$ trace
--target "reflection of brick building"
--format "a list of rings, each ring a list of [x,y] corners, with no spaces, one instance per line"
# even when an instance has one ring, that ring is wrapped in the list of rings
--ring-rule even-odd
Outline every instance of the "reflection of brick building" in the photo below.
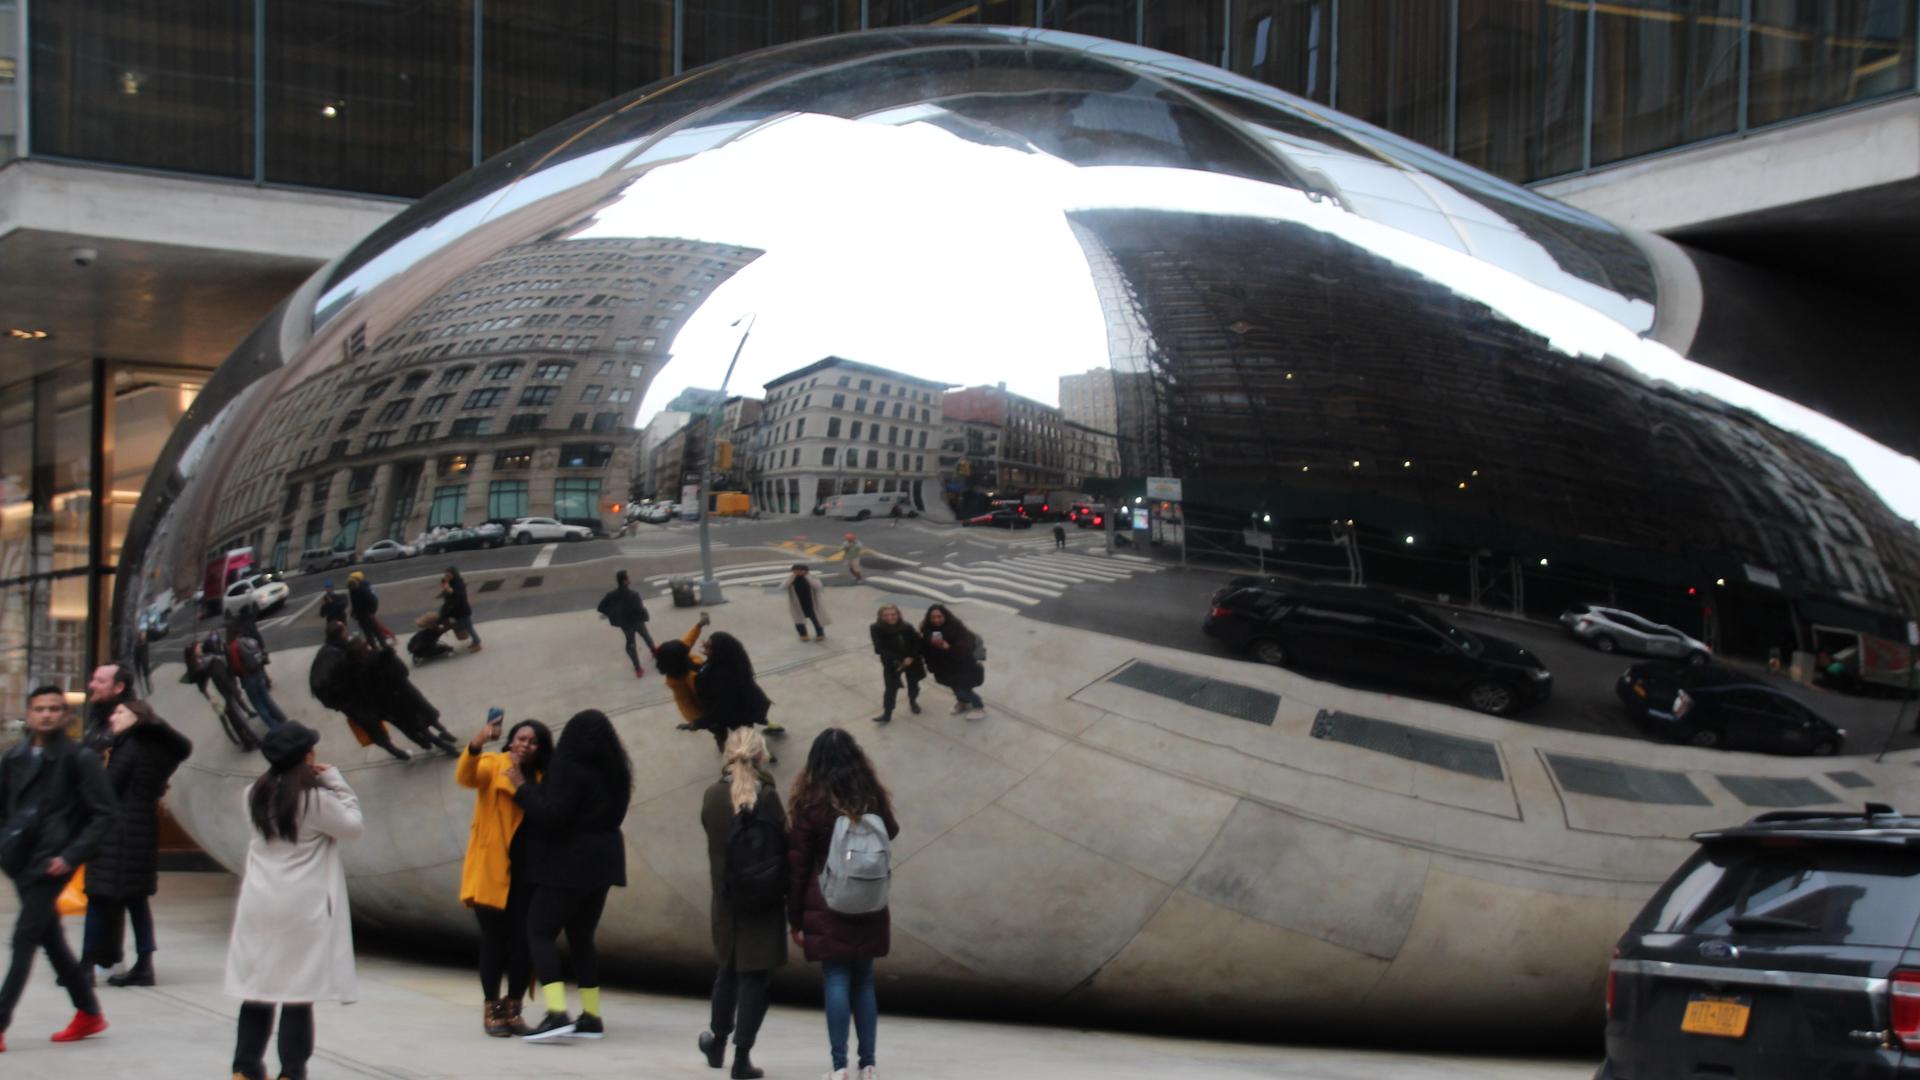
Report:
[[[1063,487],[1067,480],[1069,447],[1066,425],[1058,409],[1007,391],[1004,383],[994,386],[976,386],[946,393],[942,400],[942,413],[949,423],[991,426],[999,435],[992,448],[972,473],[972,485],[1013,489],[1043,489]]]
[[[663,360],[672,335],[707,294],[758,253],[735,248],[675,239],[574,239],[554,235],[505,249],[454,279],[389,328],[352,327],[335,365],[281,394],[263,431],[273,435],[232,484],[244,497],[224,500],[217,535],[273,536],[272,560],[286,566],[307,548],[357,549],[380,537],[408,538],[437,525],[534,515],[603,520],[627,497],[634,405]]]

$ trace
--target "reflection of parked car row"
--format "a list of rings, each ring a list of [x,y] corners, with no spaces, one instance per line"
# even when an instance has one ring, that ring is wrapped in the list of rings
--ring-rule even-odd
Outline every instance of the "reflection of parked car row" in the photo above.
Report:
[[[222,607],[223,613],[229,617],[260,614],[274,609],[285,603],[290,593],[290,588],[276,572],[269,571],[247,577],[233,583],[224,594]]]
[[[1697,746],[1822,755],[1835,754],[1845,742],[1846,733],[1782,691],[1753,678],[1721,668],[1685,667],[1650,661],[1634,666],[1620,676],[1615,689],[1630,714],[1642,727],[1671,740]]]
[[[1578,603],[1560,616],[1560,621],[1575,637],[1603,653],[1622,651],[1651,657],[1682,659],[1691,664],[1701,665],[1710,662],[1712,650],[1704,643],[1669,625],[1655,623],[1622,609]]]

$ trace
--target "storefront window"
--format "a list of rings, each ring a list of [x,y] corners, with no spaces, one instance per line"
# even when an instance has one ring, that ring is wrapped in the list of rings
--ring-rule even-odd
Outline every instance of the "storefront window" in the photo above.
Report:
[[[859,6],[856,0],[808,0],[766,4],[763,0],[704,0],[683,8],[682,47],[683,68],[688,69],[772,45],[859,29]]]
[[[1209,64],[1221,62],[1224,43],[1224,30],[1219,3],[1176,3],[1169,0],[1150,0],[1145,15],[1145,46]]]
[[[1233,7],[1233,45],[1232,70],[1278,88],[1323,103],[1329,101],[1332,73],[1333,0],[1235,0]]]
[[[1575,171],[1583,167],[1588,14],[1583,6],[1547,4],[1536,0],[1461,0],[1455,157],[1500,176],[1528,181]]]
[[[876,27],[921,24],[975,24],[1030,27],[1035,25],[1034,0],[981,0],[972,4],[961,0],[869,0],[868,10],[869,26]]]
[[[1040,25],[1047,29],[1058,30],[1134,43],[1138,34],[1137,15],[1138,5],[1145,0],[1040,0]]]
[[[1737,130],[1741,0],[1618,0],[1598,7],[1595,22],[1594,164],[1602,164],[1728,133]]]
[[[1755,0],[1753,7],[1749,123],[1757,126],[1912,88],[1914,84],[1914,5],[1908,0]]]
[[[1409,4],[1396,0],[1342,0],[1339,10],[1339,66],[1337,108],[1432,148],[1446,148],[1449,84],[1451,17],[1448,3]]]
[[[601,486],[601,478],[566,478],[555,481],[555,505],[554,516],[558,518],[591,518],[599,516],[597,508]]]
[[[429,513],[428,528],[457,525],[462,522],[466,489],[465,483],[437,486]]]
[[[529,484],[523,480],[498,480],[490,482],[489,493],[488,519],[511,519],[528,516]]]
[[[483,152],[489,156],[611,98],[670,76],[672,69],[672,5],[670,0],[485,0],[483,36]]]

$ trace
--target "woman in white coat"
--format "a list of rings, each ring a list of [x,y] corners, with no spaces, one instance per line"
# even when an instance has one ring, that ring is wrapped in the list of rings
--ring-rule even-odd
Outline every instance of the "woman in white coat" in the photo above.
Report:
[[[817,579],[812,576],[805,564],[796,563],[791,566],[791,575],[785,587],[789,611],[801,642],[817,640],[808,636],[807,625],[810,621],[819,641],[824,643],[826,636],[824,627],[832,621],[826,610],[822,587]]]
[[[270,769],[248,789],[246,804],[252,835],[230,941],[225,980],[226,992],[242,999],[233,1069],[235,1077],[266,1080],[264,1057],[278,1005],[280,1078],[304,1080],[314,1044],[313,1001],[348,1001],[355,999],[356,980],[346,884],[337,844],[357,838],[365,831],[357,798],[336,768],[313,761],[318,733],[295,722],[270,730],[261,747]]]

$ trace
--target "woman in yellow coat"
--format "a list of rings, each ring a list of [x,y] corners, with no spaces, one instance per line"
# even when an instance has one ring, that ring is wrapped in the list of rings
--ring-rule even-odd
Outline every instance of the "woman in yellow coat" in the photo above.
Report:
[[[519,1017],[529,978],[530,961],[526,946],[526,916],[532,889],[519,880],[524,862],[517,843],[523,813],[513,798],[516,788],[508,773],[516,767],[529,778],[542,775],[552,755],[553,741],[549,728],[536,720],[522,720],[507,735],[505,751],[482,753],[484,745],[502,734],[503,712],[495,708],[459,758],[455,776],[460,785],[477,790],[461,881],[461,901],[475,912],[480,932],[480,978],[485,998],[483,1028],[490,1037],[509,1037],[527,1030]],[[507,995],[499,996],[503,974],[507,983]]]

